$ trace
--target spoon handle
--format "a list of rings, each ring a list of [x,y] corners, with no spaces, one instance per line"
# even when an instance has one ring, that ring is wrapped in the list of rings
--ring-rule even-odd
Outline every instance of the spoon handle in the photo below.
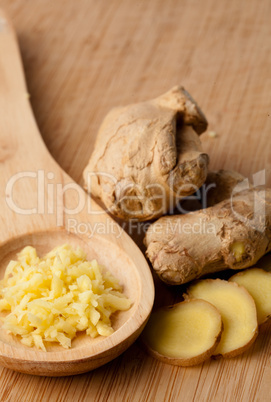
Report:
[[[0,53],[1,57],[0,62],[0,69],[1,73],[0,78],[1,96],[11,97],[23,95],[25,96],[27,92],[20,54],[17,42],[16,34],[12,25],[8,18],[2,10],[0,10]]]
[[[35,121],[29,101],[19,49],[15,32],[10,21],[4,12],[0,9],[0,173],[0,243],[24,233],[40,230],[45,230],[59,226],[65,226],[63,218],[65,210],[63,201],[64,195],[61,190],[66,183],[70,183],[71,179],[65,174],[50,155],[42,139]],[[60,188],[57,194],[56,188]]]
[[[37,127],[28,98],[21,59],[15,33],[12,24],[0,9],[0,227],[0,245],[13,238],[17,238],[28,233],[42,232],[57,230],[61,228],[79,235],[86,232],[89,237],[95,232],[108,236],[110,240],[117,241],[115,235],[119,232],[119,228],[107,214],[64,172],[51,156],[44,143]],[[97,224],[102,225],[101,229]]]
[[[31,160],[34,152],[39,154],[44,153],[49,156],[38,130],[29,101],[29,96],[26,85],[20,53],[14,28],[8,18],[2,10],[0,10],[0,145],[0,164],[12,158],[14,165],[14,159],[17,155],[16,165],[18,158],[21,162],[23,156],[25,160]]]

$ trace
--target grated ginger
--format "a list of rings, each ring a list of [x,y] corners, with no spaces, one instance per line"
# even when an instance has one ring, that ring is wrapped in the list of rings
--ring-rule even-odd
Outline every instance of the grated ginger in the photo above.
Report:
[[[18,255],[18,261],[10,261],[6,269],[4,279],[0,281],[0,311],[12,311],[3,320],[3,328],[14,335],[19,335],[23,344],[30,347],[34,346],[46,352],[45,342],[57,342],[65,348],[70,348],[72,340],[78,331],[84,331],[93,338],[99,335],[108,336],[114,332],[110,321],[111,314],[118,310],[128,310],[132,302],[122,293],[122,289],[117,280],[94,260],[90,262],[86,258],[86,254],[79,248],[73,249],[70,245],[66,244],[54,249],[42,258],[38,257],[36,249],[30,246],[25,247]]]

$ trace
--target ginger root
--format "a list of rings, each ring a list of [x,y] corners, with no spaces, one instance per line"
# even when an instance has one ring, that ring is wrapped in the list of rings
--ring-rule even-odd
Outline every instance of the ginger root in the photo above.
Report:
[[[255,265],[260,258],[271,250],[271,190],[259,186],[233,195],[232,199],[223,201],[212,207],[183,215],[167,216],[159,219],[148,228],[144,241],[147,247],[146,254],[159,277],[166,283],[176,285],[185,283],[209,273],[216,272],[229,268],[234,269],[242,269]]]
[[[256,305],[258,322],[259,325],[264,324],[271,315],[271,273],[258,268],[253,268],[237,273],[228,280],[238,284],[246,289],[254,299]]]
[[[172,306],[161,308],[153,312],[142,335],[142,339],[149,353],[154,357],[166,363],[181,366],[191,366],[201,363],[212,355],[219,343],[222,331],[222,324],[221,315],[215,307],[203,300],[192,300],[182,302]]]
[[[258,333],[258,328],[256,308],[254,300],[245,288],[240,286],[235,283],[217,279],[216,280],[206,279],[191,284],[187,290],[188,297],[207,301],[216,307],[222,316],[223,330],[220,342],[213,354],[216,357],[234,357],[244,352],[252,345],[256,338]]]
[[[206,178],[209,158],[207,154],[203,153],[199,136],[207,127],[207,120],[191,96],[181,86],[176,86],[163,95],[153,100],[112,109],[105,118],[100,128],[97,138],[94,151],[84,172],[84,178],[85,188],[93,195],[101,199],[103,203],[110,212],[121,219],[135,219],[143,221],[159,217],[175,206],[179,199],[191,194],[201,187]]]
[[[203,201],[205,203],[204,207],[209,206],[207,207],[213,206],[224,200],[229,199],[232,195],[235,188],[239,193],[237,186],[241,183],[246,181],[245,177],[236,171],[226,170],[221,169],[217,171],[210,171],[207,176],[207,178],[203,186],[204,186],[206,192]]]
[[[209,171],[205,182],[198,193],[194,196],[183,199],[181,203],[179,203],[178,208],[182,213],[186,213],[202,209],[208,207],[213,206],[220,202],[230,198],[234,192],[239,192],[243,189],[251,186],[247,179],[242,175],[235,171],[221,169],[217,171]]]

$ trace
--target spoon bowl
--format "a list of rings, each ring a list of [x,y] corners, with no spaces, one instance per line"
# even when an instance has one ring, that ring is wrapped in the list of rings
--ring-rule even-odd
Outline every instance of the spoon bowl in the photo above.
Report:
[[[107,337],[99,336],[93,339],[84,332],[78,334],[72,342],[72,349],[65,349],[58,345],[51,344],[45,352],[35,348],[24,346],[17,337],[9,334],[0,326],[0,364],[8,368],[25,373],[39,375],[58,376],[79,374],[103,365],[118,356],[130,346],[141,333],[149,317],[154,299],[154,287],[151,273],[145,258],[134,242],[115,221],[92,200],[57,164],[50,155],[41,138],[33,116],[28,97],[15,33],[6,15],[0,10],[0,108],[2,115],[0,122],[0,167],[1,171],[0,180],[0,220],[2,229],[0,233],[0,278],[3,278],[8,261],[17,259],[17,254],[23,247],[31,245],[37,249],[38,255],[42,256],[55,247],[67,243],[73,246],[82,248],[87,254],[88,260],[95,259],[117,278],[122,286],[124,294],[132,300],[132,307],[127,311],[116,312],[112,317],[113,334]]]
[[[44,255],[57,245],[67,242],[74,247],[81,247],[87,254],[88,260],[97,259],[103,265],[108,268],[115,277],[120,278],[120,283],[126,296],[132,300],[132,306],[129,310],[114,314],[112,324],[115,332],[109,337],[98,336],[94,339],[82,332],[72,341],[72,348],[67,350],[56,344],[48,344],[46,352],[24,346],[16,336],[10,335],[0,326],[0,363],[7,367],[32,374],[47,375],[60,375],[77,374],[95,368],[117,356],[131,344],[137,337],[142,329],[137,325],[140,320],[140,314],[144,314],[144,308],[142,308],[142,279],[133,261],[116,245],[114,246],[104,239],[95,237],[90,240],[62,230],[56,230],[49,232],[38,232],[19,237],[9,241],[0,248],[1,257],[0,272],[1,279],[9,261],[16,259],[17,254],[24,246],[33,245],[37,250],[38,255]]]

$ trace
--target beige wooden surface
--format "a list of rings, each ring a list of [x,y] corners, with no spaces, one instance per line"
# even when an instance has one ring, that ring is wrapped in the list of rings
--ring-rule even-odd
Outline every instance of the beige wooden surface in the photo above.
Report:
[[[220,0],[152,0],[148,1],[122,0],[0,0],[0,6],[9,12],[18,33],[34,113],[45,142],[55,159],[78,183],[82,183],[81,175],[93,147],[96,132],[104,115],[111,107],[159,95],[177,83],[183,84],[196,99],[209,119],[209,129],[217,132],[218,138],[211,138],[205,133],[202,138],[205,150],[211,155],[211,168],[234,168],[249,177],[266,168],[267,183],[271,185],[270,143],[271,123],[271,0]],[[262,330],[250,352],[231,360],[209,361],[201,366],[185,369],[164,365],[147,356],[138,342],[116,360],[92,372],[80,376],[64,378],[42,378],[20,374],[1,368],[0,401],[101,401],[105,400],[150,401],[270,401],[271,361],[270,322]],[[165,291],[165,299],[178,292],[159,285],[158,292]]]
[[[17,259],[17,253],[25,246],[31,245],[36,248],[38,255],[44,255],[55,247],[67,243],[75,247],[81,247],[87,254],[89,260],[96,259],[119,279],[125,293],[132,302],[132,307],[112,317],[112,325],[115,331],[111,336],[91,338],[84,333],[78,334],[69,350],[49,344],[46,353],[34,348],[26,348],[18,339],[9,335],[0,323],[0,365],[27,374],[57,376],[81,374],[111,361],[131,346],[142,331],[152,309],[154,298],[154,289],[151,272],[145,258],[129,235],[123,231],[118,235],[120,228],[86,193],[79,185],[73,182],[54,160],[45,146],[34,119],[27,94],[19,49],[14,29],[7,14],[0,9],[0,92],[0,108],[2,115],[0,121],[0,156],[1,164],[0,187],[0,226],[0,278],[3,278],[8,261]],[[92,235],[76,229],[81,226],[88,224],[93,228]],[[50,186],[54,188],[54,195],[47,185],[48,172],[50,175]],[[102,233],[94,230],[97,223],[104,228]],[[37,173],[42,173],[43,179],[33,179]],[[32,174],[31,179],[25,177],[25,173]],[[10,183],[15,179],[16,183],[10,188]],[[148,293],[143,291],[148,283]],[[0,312],[0,320],[5,313]],[[71,220],[77,224],[71,226]],[[68,186],[72,191],[66,192]],[[17,205],[25,211],[18,210]],[[31,208],[32,213],[25,212]],[[20,181],[17,174],[21,175]]]

